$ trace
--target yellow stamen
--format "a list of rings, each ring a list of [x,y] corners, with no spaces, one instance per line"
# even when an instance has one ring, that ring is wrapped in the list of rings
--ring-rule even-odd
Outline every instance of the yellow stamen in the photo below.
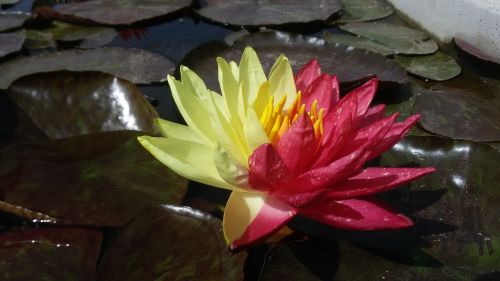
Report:
[[[272,140],[279,130],[281,126],[283,119],[282,115],[278,115],[277,119],[272,128],[270,133],[269,134],[269,139]]]

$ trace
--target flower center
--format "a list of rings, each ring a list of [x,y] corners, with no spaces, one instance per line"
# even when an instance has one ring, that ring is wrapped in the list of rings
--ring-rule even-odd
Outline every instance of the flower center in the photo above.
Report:
[[[301,93],[299,90],[289,110],[284,110],[283,108],[286,102],[286,95],[274,106],[274,96],[271,95],[269,100],[260,118],[260,122],[264,129],[272,144],[276,144],[283,135],[300,116],[306,112],[306,104],[301,103]],[[318,140],[322,138],[324,129],[323,124],[323,116],[324,110],[322,107],[318,112],[317,105],[317,100],[315,99],[311,105],[307,113],[313,125],[316,139]]]

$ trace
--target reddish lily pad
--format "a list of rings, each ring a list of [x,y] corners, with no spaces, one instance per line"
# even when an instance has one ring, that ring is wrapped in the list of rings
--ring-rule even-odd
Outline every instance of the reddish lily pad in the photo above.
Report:
[[[385,0],[341,0],[344,5],[343,16],[335,22],[341,23],[356,22],[370,21],[380,19],[389,16],[394,13],[393,7]]]
[[[229,60],[238,61],[245,46],[251,46],[256,49],[265,70],[269,70],[277,57],[283,52],[290,61],[292,67],[295,72],[313,58],[317,58],[324,73],[336,74],[341,82],[346,83],[359,81],[375,75],[383,82],[398,83],[404,83],[407,77],[406,72],[398,65],[381,55],[349,47],[327,44],[322,38],[310,37],[282,32],[260,32],[238,38],[233,46],[228,46],[220,42],[214,41],[200,46],[189,53],[181,63],[191,68],[200,75],[211,89],[218,89],[216,57],[223,57]]]
[[[172,172],[153,157],[137,142],[136,137],[145,132],[120,131],[118,132],[93,134],[53,141],[40,141],[36,143],[21,143],[12,145],[4,149],[0,162],[0,181],[10,183],[0,186],[0,197],[7,203],[45,214],[51,217],[83,225],[119,226],[126,223],[145,206],[152,202],[177,204],[181,201],[187,186],[187,181]]]
[[[4,57],[4,56],[17,52],[21,50],[26,37],[26,35],[22,32],[18,32],[14,33],[0,33],[0,58]]]
[[[193,280],[225,280],[230,281],[243,280],[243,266],[246,254],[242,252],[238,253],[232,253],[228,250],[223,238],[221,227],[221,221],[205,213],[186,207],[181,207],[164,205],[152,207],[143,211],[127,225],[119,230],[112,238],[106,250],[98,269],[97,281],[115,281],[156,280],[160,281]]]
[[[73,72],[54,72],[48,73],[36,74],[19,79],[10,87],[9,92],[20,109],[24,111],[31,120],[51,139],[56,139],[101,132],[127,130],[145,131],[154,135],[157,131],[153,123],[154,118],[158,117],[157,113],[135,85],[125,80],[120,79],[108,74],[92,72],[77,73]]]
[[[500,99],[500,95],[496,92],[484,92],[479,93],[457,88],[452,88],[441,86],[416,97],[414,107],[415,111],[420,112],[423,116],[420,125],[427,130],[436,134],[453,138],[473,140],[476,141],[500,141]]]
[[[421,56],[396,56],[395,61],[405,68],[408,72],[426,78],[438,81],[443,81],[448,80],[457,76],[461,73],[461,68],[453,58],[439,51],[433,54]]]
[[[0,64],[0,89],[5,89],[9,87],[12,82],[21,77],[36,73],[64,70],[77,71],[99,71],[115,75],[128,80],[134,83],[145,84],[162,81],[174,70],[174,64],[164,57],[160,55],[139,49],[127,49],[114,47],[112,48],[101,48],[85,50],[70,50],[57,52],[45,53],[30,57],[20,57]]]
[[[64,15],[69,15],[93,21],[99,23],[114,25],[120,25],[131,24],[136,22],[161,16],[174,12],[187,7],[191,5],[192,0],[167,0],[159,1],[137,0],[91,0],[93,1],[78,2],[59,5],[56,8],[58,12]]]
[[[341,26],[341,29],[367,38],[394,50],[397,54],[430,54],[436,52],[438,49],[438,45],[431,39],[429,35],[424,32],[400,25],[386,23],[372,22],[364,22],[362,23],[350,23]]]
[[[328,42],[332,43],[345,45],[367,50],[373,52],[378,53],[384,56],[391,55],[395,53],[392,49],[386,47],[366,38],[347,34],[333,34],[328,32],[323,34],[323,38]]]
[[[338,0],[323,0],[301,1],[294,0],[292,1],[266,1],[244,0],[235,1],[213,0],[207,0],[205,6],[195,12],[205,17],[215,21],[227,24],[242,26],[277,25],[289,23],[303,23],[328,19],[342,10],[342,3]]]
[[[31,17],[31,15],[27,13],[17,12],[0,12],[0,32],[20,27],[23,25],[25,21]]]
[[[2,280],[9,281],[40,280],[65,280],[92,281],[101,246],[102,236],[100,232],[96,230],[76,228],[39,228],[7,232],[0,235],[0,275]]]

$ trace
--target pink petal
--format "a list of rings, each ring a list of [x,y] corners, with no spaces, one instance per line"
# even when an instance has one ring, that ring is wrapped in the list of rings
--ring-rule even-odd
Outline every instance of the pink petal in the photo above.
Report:
[[[290,221],[297,213],[295,209],[290,207],[271,197],[264,194],[233,192],[228,200],[224,214],[223,223],[224,234],[231,250],[237,250],[244,246],[248,246],[264,240],[279,230],[284,225]]]
[[[307,171],[315,157],[318,143],[316,140],[313,126],[309,117],[307,114],[302,114],[284,134],[277,143],[276,149],[290,172],[295,175]]]
[[[376,105],[368,109],[366,113],[364,118],[359,126],[360,128],[365,127],[383,118],[384,116],[385,105],[383,104],[379,104],[381,105]]]
[[[302,103],[306,104],[306,109],[309,110],[314,101],[317,100],[317,110],[324,109],[325,116],[329,111],[333,104],[337,102],[338,96],[338,87],[335,89],[332,83],[332,78],[327,74],[322,74],[313,81],[306,89],[302,96]]]
[[[390,129],[384,137],[378,142],[377,146],[371,149],[371,153],[369,157],[369,160],[374,158],[381,154],[389,149],[402,139],[410,130],[413,125],[420,119],[420,115],[418,113],[407,118],[404,122],[400,122],[394,123]]]
[[[310,83],[311,84],[321,73],[321,70],[318,62],[316,59],[312,59],[305,65],[300,69],[295,79],[297,90],[299,90],[303,93],[305,93],[306,89]]]
[[[346,199],[333,201],[325,200],[319,204],[311,204],[311,207],[300,210],[300,213],[311,218],[338,228],[350,230],[361,230],[365,231],[370,230],[395,229],[409,227],[413,225],[412,221],[404,215],[395,213],[384,206],[380,203],[370,199],[365,200],[357,199]]]
[[[348,95],[356,95],[358,100],[357,110],[356,117],[357,121],[356,122],[358,126],[363,119],[375,94],[377,90],[378,84],[378,78],[373,78],[351,91]]]
[[[281,183],[287,181],[291,176],[289,171],[285,164],[278,153],[271,144],[263,144],[256,149],[249,158],[249,173],[248,182],[252,188],[260,190],[272,190],[276,186],[282,186]]]
[[[389,168],[371,167],[365,169],[358,174],[334,185],[329,190],[324,196],[333,200],[336,199],[349,198],[369,195],[389,190],[405,184],[418,178],[435,171],[435,169],[431,167],[419,168]]]
[[[308,192],[327,187],[352,175],[366,160],[367,154],[363,146],[356,151],[349,155],[338,159],[326,166],[310,170],[299,176],[287,184],[288,190],[296,192]]]
[[[286,193],[290,190],[283,189],[272,193],[270,195],[282,202],[292,207],[298,208],[308,204],[316,199],[321,196],[327,191],[326,189],[314,190],[310,192],[292,193]]]

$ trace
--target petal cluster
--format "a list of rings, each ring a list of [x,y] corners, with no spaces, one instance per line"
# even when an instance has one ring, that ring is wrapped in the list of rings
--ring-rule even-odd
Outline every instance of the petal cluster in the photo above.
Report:
[[[396,122],[397,114],[385,117],[383,105],[369,107],[377,89],[378,79],[372,79],[340,99],[337,77],[322,73],[317,60],[312,60],[294,76],[287,58],[283,55],[278,58],[267,78],[253,49],[246,47],[239,64],[217,58],[221,95],[209,90],[198,76],[186,67],[181,67],[181,81],[168,77],[174,99],[188,126],[161,120],[157,121],[164,138],[143,136],[138,139],[155,157],[180,175],[196,181],[233,191],[226,205],[223,222],[224,234],[231,248],[235,249],[263,240],[277,231],[297,214],[303,215],[338,228],[357,230],[391,229],[412,226],[411,220],[372,198],[371,195],[392,189],[433,171],[433,168],[395,168],[365,167],[365,163],[392,147],[406,134],[419,118],[417,114],[401,122]]]

